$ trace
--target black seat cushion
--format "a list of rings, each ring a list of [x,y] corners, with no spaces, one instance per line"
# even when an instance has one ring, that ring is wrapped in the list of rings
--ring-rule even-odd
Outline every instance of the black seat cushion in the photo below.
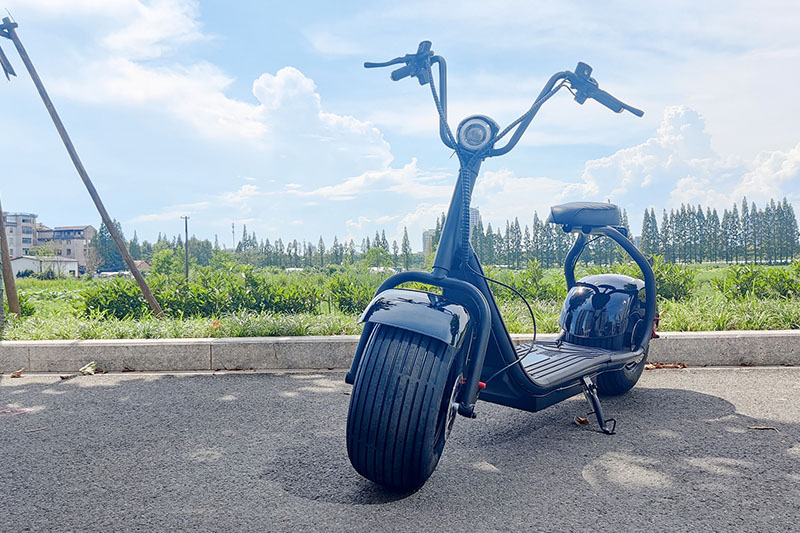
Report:
[[[620,226],[621,220],[619,208],[615,204],[596,202],[572,202],[551,207],[551,212],[547,221],[556,224],[570,226],[574,228],[586,226]]]

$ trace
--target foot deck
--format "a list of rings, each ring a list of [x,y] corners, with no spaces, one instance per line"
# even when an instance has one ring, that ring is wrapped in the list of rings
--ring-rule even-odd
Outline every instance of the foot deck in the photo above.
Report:
[[[559,386],[573,380],[577,381],[586,375],[616,367],[620,367],[630,361],[638,359],[642,352],[641,350],[632,351],[628,350],[618,351],[572,344],[565,342],[559,345],[554,341],[537,341],[529,353],[521,362],[524,369],[533,382],[543,387]],[[524,355],[531,347],[530,343],[516,347],[518,356]]]

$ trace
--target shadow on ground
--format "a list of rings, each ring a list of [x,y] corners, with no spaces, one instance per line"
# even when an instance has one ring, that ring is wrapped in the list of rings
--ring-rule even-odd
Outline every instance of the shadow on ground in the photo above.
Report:
[[[597,425],[575,426],[571,419],[588,411],[587,404],[577,397],[536,414],[480,403],[477,420],[459,419],[436,472],[421,490],[410,495],[388,492],[358,476],[348,463],[344,434],[350,389],[339,374],[239,374],[197,376],[137,375],[84,377],[64,381],[0,378],[0,445],[6,458],[0,474],[0,508],[10,509],[16,525],[38,529],[55,525],[102,529],[119,519],[129,526],[234,528],[267,519],[299,527],[314,527],[333,508],[342,525],[356,519],[375,526],[408,513],[428,513],[444,526],[458,527],[458,520],[469,516],[480,530],[515,528],[530,521],[532,506],[562,528],[580,527],[590,516],[594,527],[698,526],[742,528],[746,520],[762,523],[797,519],[797,494],[800,487],[799,425],[738,414],[733,404],[718,396],[674,388],[636,388],[626,396],[604,400],[605,410],[619,421],[617,435],[607,436],[595,431]],[[75,511],[88,503],[104,513]],[[761,431],[750,426],[775,427]],[[372,516],[367,508],[382,510]]]

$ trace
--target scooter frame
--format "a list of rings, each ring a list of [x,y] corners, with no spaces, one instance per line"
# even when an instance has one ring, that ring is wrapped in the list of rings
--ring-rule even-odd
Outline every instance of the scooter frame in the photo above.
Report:
[[[367,68],[403,63],[407,65],[391,74],[395,81],[407,76],[417,76],[421,85],[430,84],[440,115],[440,136],[445,145],[457,151],[461,164],[458,178],[448,211],[431,272],[410,271],[397,274],[387,279],[376,291],[376,297],[362,316],[363,321],[382,294],[403,284],[413,282],[440,287],[445,300],[461,305],[469,312],[470,322],[469,342],[462,343],[459,356],[464,360],[464,379],[457,397],[458,414],[474,419],[477,399],[505,405],[528,411],[538,411],[579,393],[586,392],[602,426],[606,430],[595,391],[589,377],[607,371],[620,369],[632,361],[616,361],[614,365],[606,364],[569,382],[546,387],[535,384],[518,363],[519,357],[485,277],[477,256],[463,233],[470,230],[464,218],[468,211],[470,197],[483,159],[505,154],[515,146],[542,104],[568,81],[578,102],[592,98],[615,111],[628,110],[641,117],[642,112],[624,104],[598,88],[597,83],[590,77],[591,67],[578,63],[577,74],[567,71],[554,74],[545,85],[531,110],[518,120],[517,129],[505,146],[496,149],[497,131],[489,144],[490,149],[481,154],[464,153],[464,148],[455,144],[447,123],[447,87],[445,59],[430,52],[430,42],[422,42],[417,53],[385,63],[364,63]],[[568,288],[575,285],[574,269],[589,234],[602,235],[615,241],[630,255],[643,272],[645,279],[646,301],[645,324],[653,323],[655,316],[655,279],[648,261],[619,228],[608,226],[590,226],[574,228],[564,226],[564,231],[578,231],[578,236],[566,258],[564,270]],[[366,321],[346,382],[353,384],[365,348],[376,324]],[[645,333],[632,353],[641,354],[646,352],[651,335]],[[431,72],[431,64],[438,64],[440,89],[437,93]],[[488,387],[481,381],[501,370]],[[464,253],[465,243],[469,251]]]

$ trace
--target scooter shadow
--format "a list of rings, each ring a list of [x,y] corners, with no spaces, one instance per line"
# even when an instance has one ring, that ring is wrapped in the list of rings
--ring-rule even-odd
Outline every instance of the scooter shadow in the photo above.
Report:
[[[595,488],[610,484],[649,488],[666,485],[690,472],[747,475],[764,467],[753,461],[752,446],[767,446],[769,455],[785,453],[789,447],[778,439],[764,439],[764,431],[747,430],[752,425],[775,424],[738,414],[733,404],[720,397],[686,390],[637,388],[622,397],[604,399],[604,408],[619,421],[616,435],[608,436],[598,431],[596,422],[591,416],[589,425],[574,424],[574,415],[585,416],[589,408],[580,396],[537,413],[529,413],[491,404],[479,403],[478,418],[473,421],[458,419],[436,472],[418,494],[422,498],[463,484],[465,474],[470,478],[470,485],[486,490],[503,490],[508,483],[520,478],[541,479],[543,475],[574,477]],[[362,478],[350,466],[341,437],[318,435],[303,445],[282,450],[280,456],[267,469],[268,476],[290,494],[303,498],[342,504],[383,504],[403,499],[418,492],[392,492]]]
[[[544,484],[557,484],[567,480],[581,480],[587,489],[643,494],[650,493],[654,498],[688,483],[703,488],[713,487],[718,494],[758,489],[798,483],[800,475],[785,466],[794,457],[800,456],[800,428],[797,424],[750,417],[737,412],[733,404],[720,397],[688,390],[653,388],[636,388],[624,396],[604,399],[603,406],[607,414],[617,419],[617,434],[610,436],[600,433],[592,415],[587,425],[576,425],[574,416],[585,416],[589,405],[579,397],[551,407],[540,413],[529,413],[492,406],[482,409],[482,423],[457,425],[436,475],[451,476],[468,469],[476,477],[475,484],[489,491],[493,485],[500,490],[505,485],[521,478],[537,479]]]

